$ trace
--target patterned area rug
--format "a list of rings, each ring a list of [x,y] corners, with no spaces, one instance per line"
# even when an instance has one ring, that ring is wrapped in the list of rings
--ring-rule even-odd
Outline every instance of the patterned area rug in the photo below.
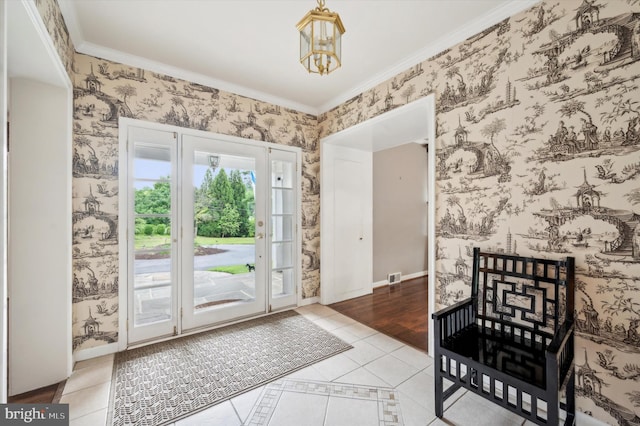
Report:
[[[115,357],[110,397],[109,418],[113,426],[128,425],[163,425],[185,417],[242,393],[351,348],[351,346],[293,311],[288,311],[210,331],[119,353]]]

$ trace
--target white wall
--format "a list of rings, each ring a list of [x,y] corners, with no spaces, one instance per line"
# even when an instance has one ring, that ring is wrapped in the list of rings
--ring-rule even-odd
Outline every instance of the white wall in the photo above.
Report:
[[[5,403],[7,396],[7,306],[6,252],[7,237],[6,232],[6,210],[7,180],[6,154],[7,90],[7,27],[5,5],[5,0],[0,0],[0,261],[0,403]]]
[[[9,304],[9,394],[13,395],[59,382],[67,378],[71,368],[71,216],[71,153],[69,103],[68,91],[62,88],[20,78],[10,80],[9,224],[9,256],[8,260]]]
[[[401,272],[403,276],[422,273],[427,270],[427,208],[427,177],[427,152],[423,145],[411,143],[373,153],[373,281],[377,283],[386,280],[389,273]]]

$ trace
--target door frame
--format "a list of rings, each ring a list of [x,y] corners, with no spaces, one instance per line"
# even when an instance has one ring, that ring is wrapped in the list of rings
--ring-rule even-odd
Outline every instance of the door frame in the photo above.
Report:
[[[6,154],[7,150],[7,101],[8,97],[7,85],[8,81],[7,72],[7,31],[6,0],[0,0],[0,154],[0,270],[0,366],[7,366],[8,334],[8,305],[6,301],[8,293],[7,282],[7,251],[8,245],[7,230],[8,226],[7,219],[8,170]],[[7,402],[7,368],[0,369],[0,404]]]
[[[431,94],[417,100],[320,139],[321,161],[321,226],[321,304],[335,303],[334,291],[337,284],[333,280],[333,274],[329,270],[332,264],[333,256],[330,243],[335,237],[327,223],[332,223],[332,195],[330,191],[332,179],[332,164],[335,151],[332,146],[344,146],[368,152],[373,152],[406,144],[417,142],[428,146],[428,180],[427,187],[428,217],[427,221],[428,243],[427,269],[428,273],[428,308],[429,330],[433,330],[433,321],[430,317],[435,310],[436,269],[435,264],[436,245],[435,223],[436,193],[436,168],[435,95]],[[428,354],[432,354],[434,349],[434,333],[428,333]]]
[[[119,163],[121,172],[119,176],[118,212],[119,260],[119,306],[128,306],[128,285],[127,278],[129,253],[127,240],[128,230],[128,201],[127,196],[128,172],[122,172],[127,169],[128,157],[126,146],[129,126],[144,127],[148,129],[175,132],[179,134],[207,138],[213,138],[221,141],[241,144],[275,150],[294,152],[296,156],[296,163],[300,165],[296,171],[296,203],[295,207],[298,214],[296,218],[297,234],[295,244],[296,266],[295,278],[296,286],[296,305],[282,310],[291,309],[301,305],[302,299],[302,154],[301,148],[217,133],[124,117],[119,117],[118,126],[119,150]],[[139,344],[128,345],[127,315],[119,315],[119,328],[118,351],[198,333],[248,320],[243,318],[221,324],[212,325],[190,330],[176,336],[171,336],[150,342],[143,342]],[[256,318],[269,315],[274,312],[266,312],[265,314],[257,315],[251,318]],[[266,262],[270,262],[270,251],[268,248]],[[267,292],[266,302],[267,306],[270,299]],[[270,165],[267,169],[267,175],[270,170]],[[265,291],[271,291],[269,286]]]
[[[2,142],[0,164],[0,214],[2,218],[0,229],[0,341],[0,403],[6,402],[7,396],[21,393],[70,377],[73,365],[72,336],[72,299],[71,288],[72,266],[72,182],[71,163],[72,141],[73,89],[71,80],[35,3],[27,0],[4,1],[0,2],[0,121],[0,130]],[[9,92],[10,81],[43,85],[48,93],[36,92],[48,102],[30,113],[31,125],[42,117],[55,120],[54,130],[48,125],[43,130],[53,132],[54,138],[48,142],[54,151],[42,150],[41,137],[33,137],[36,131],[20,120],[10,127],[13,133],[22,133],[23,140],[15,139],[11,147],[30,157],[26,168],[19,165],[19,180],[13,175],[13,183],[9,186],[9,162],[7,156],[7,123],[11,110]],[[25,196],[38,199],[42,195],[44,205],[53,193],[56,201],[46,207],[49,223],[43,232],[41,225],[29,227],[29,235],[37,235],[43,239],[38,250],[54,253],[50,260],[54,266],[47,270],[47,263],[33,269],[33,259],[25,259],[21,252],[13,252],[10,233],[16,222],[27,222],[30,216],[21,214],[10,216],[10,207],[24,204]],[[35,309],[40,306],[46,307],[38,313],[47,319],[47,326],[52,330],[46,338],[55,340],[55,345],[43,343],[37,337],[42,328],[42,323],[37,325],[38,332],[34,333],[32,325]],[[30,171],[37,170],[40,176],[56,175],[54,179],[41,189],[30,187],[31,193],[26,195],[24,184],[33,179],[33,173],[26,180],[21,178]],[[22,190],[22,201],[12,200],[11,190]],[[42,281],[43,267],[49,275],[45,286]],[[53,105],[56,110],[54,119],[47,115]],[[24,52],[29,52],[29,60],[23,61]],[[41,212],[37,220],[44,225]],[[50,353],[40,350],[45,346]],[[18,308],[27,304],[28,309]],[[32,93],[25,98],[33,99]]]

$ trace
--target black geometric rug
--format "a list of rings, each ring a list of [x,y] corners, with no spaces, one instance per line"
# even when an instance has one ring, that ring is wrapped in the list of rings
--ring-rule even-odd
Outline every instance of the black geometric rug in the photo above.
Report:
[[[292,310],[206,332],[117,353],[114,361],[108,418],[113,426],[132,425],[156,426],[171,423],[312,364],[352,348],[353,347]]]

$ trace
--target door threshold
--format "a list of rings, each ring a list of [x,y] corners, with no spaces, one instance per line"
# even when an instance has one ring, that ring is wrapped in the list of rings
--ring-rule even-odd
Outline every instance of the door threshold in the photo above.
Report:
[[[298,308],[298,306],[292,306],[286,308],[244,317],[238,318],[228,322],[224,322],[188,330],[180,334],[162,337],[157,339],[148,340],[132,344],[128,344],[125,350],[130,350],[154,344],[173,340],[217,329],[251,320],[269,316],[278,313],[293,310]]]

